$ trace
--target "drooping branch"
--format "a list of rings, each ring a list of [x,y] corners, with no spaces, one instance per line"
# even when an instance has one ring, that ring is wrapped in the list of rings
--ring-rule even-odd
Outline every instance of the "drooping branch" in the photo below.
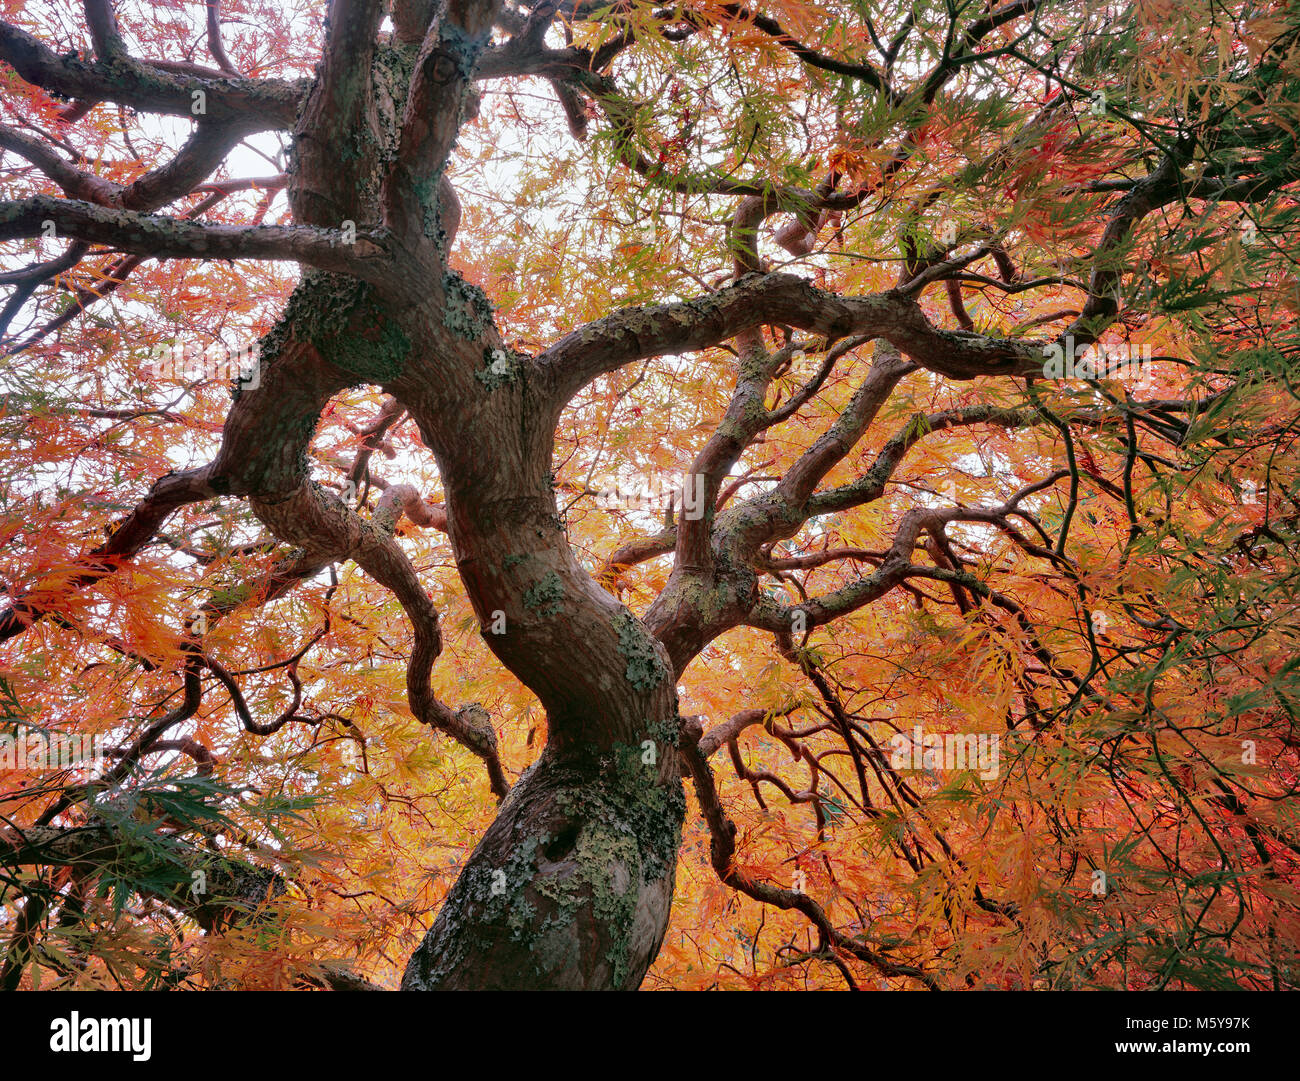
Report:
[[[68,595],[109,575],[124,561],[136,555],[153,537],[164,521],[180,506],[215,496],[217,492],[211,485],[212,467],[201,468],[167,475],[159,480],[148,495],[112,532],[108,540],[61,573],[52,576],[14,600],[0,615],[0,642],[24,632],[31,624],[57,608]]]
[[[413,713],[425,725],[447,732],[481,758],[487,767],[493,792],[503,799],[509,787],[497,754],[495,733],[489,725],[476,724],[473,715],[451,710],[434,695],[430,680],[431,669],[442,648],[438,614],[410,561],[390,533],[396,522],[396,499],[372,523],[365,520],[335,498],[314,485],[305,484],[287,497],[270,502],[256,498],[249,501],[257,516],[281,538],[302,548],[313,558],[326,563],[348,558],[355,560],[369,576],[394,593],[410,620],[414,634],[414,645],[407,667],[408,702]]]
[[[168,838],[159,848],[157,864],[149,868],[150,895],[186,914],[208,932],[248,918],[250,912],[287,891],[284,877],[275,870]],[[94,876],[120,860],[139,859],[139,842],[102,823],[79,826],[32,826],[0,830],[0,866],[57,866],[75,868]]]
[[[711,768],[694,741],[688,728],[681,750],[694,782],[701,811],[711,835],[711,863],[720,880],[725,884],[759,901],[779,908],[799,910],[817,928],[822,938],[822,949],[832,948],[843,951],[871,966],[884,975],[910,978],[933,990],[940,989],[933,977],[915,966],[891,960],[862,940],[845,935],[834,927],[822,906],[806,893],[786,889],[755,879],[741,870],[736,863],[736,827],[724,809],[716,789]]]

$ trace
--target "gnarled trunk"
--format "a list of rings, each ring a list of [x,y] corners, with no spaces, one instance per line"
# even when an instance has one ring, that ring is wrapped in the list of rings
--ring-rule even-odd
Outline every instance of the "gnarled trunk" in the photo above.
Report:
[[[500,379],[475,379],[458,389],[462,424],[446,425],[447,395],[458,393],[444,381],[405,377],[394,384],[438,457],[447,500],[448,528],[461,577],[481,623],[484,640],[502,662],[536,694],[547,711],[548,737],[545,752],[513,788],[452,889],[433,927],[407,967],[403,988],[637,988],[667,932],[684,803],[676,749],[678,729],[676,690],[666,653],[635,616],[603,590],[579,565],[562,530],[549,477],[557,406],[543,379],[519,366]],[[412,336],[440,328],[409,326]]]
[[[514,787],[453,887],[434,925],[406,967],[402,989],[636,989],[660,948],[668,925],[684,802],[680,782],[659,785],[647,750],[626,745],[598,758],[566,759],[547,752]]]

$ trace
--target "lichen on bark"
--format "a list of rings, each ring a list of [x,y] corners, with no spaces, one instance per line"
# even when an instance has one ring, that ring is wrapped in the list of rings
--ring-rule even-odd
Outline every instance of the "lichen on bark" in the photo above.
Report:
[[[264,363],[275,357],[291,335],[310,342],[326,360],[356,377],[358,382],[382,384],[401,376],[411,352],[411,340],[376,297],[372,285],[347,275],[307,270],[295,289],[280,320],[261,341],[261,352]]]
[[[521,778],[468,862],[426,938],[409,963],[402,984],[407,990],[470,986],[503,989],[539,987],[635,989],[657,953],[667,924],[686,802],[679,779],[662,782],[655,767],[645,764],[640,746],[616,745],[610,752],[592,759],[560,761],[547,753]]]
[[[628,611],[622,610],[615,617],[615,627],[618,637],[618,650],[626,658],[625,677],[636,690],[646,692],[653,690],[667,675],[667,671],[648,632]]]
[[[482,289],[464,279],[460,274],[449,270],[443,275],[443,287],[446,297],[443,318],[444,325],[454,333],[468,341],[478,340],[493,324],[493,308],[490,300]]]
[[[554,617],[562,611],[564,592],[563,584],[558,574],[552,570],[528,588],[524,596],[525,607],[543,617]]]

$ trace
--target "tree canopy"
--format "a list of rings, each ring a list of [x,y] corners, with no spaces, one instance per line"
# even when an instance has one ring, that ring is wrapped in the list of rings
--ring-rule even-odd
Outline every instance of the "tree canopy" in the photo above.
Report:
[[[1286,2],[987,0],[601,0],[2,1],[0,122],[0,439],[0,987],[1294,988],[1300,985],[1297,610],[1300,17]]]

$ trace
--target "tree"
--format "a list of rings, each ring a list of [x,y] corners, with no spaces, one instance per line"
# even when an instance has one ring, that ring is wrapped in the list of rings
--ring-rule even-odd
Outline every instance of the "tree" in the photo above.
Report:
[[[360,973],[408,988],[634,988],[653,980],[683,986],[1296,986],[1296,577],[1296,145],[1300,22],[1285,4],[968,2],[685,4],[383,0],[171,6],[6,4],[4,60],[6,426],[4,684],[11,737],[94,735],[108,752],[100,765],[14,763],[4,795],[4,984],[356,986]]]

